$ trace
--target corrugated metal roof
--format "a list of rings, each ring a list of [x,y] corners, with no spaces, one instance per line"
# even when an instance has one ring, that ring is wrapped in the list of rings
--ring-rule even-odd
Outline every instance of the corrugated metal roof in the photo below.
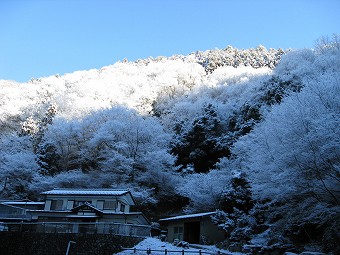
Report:
[[[129,192],[128,190],[107,189],[54,189],[52,190],[43,192],[42,194],[45,195],[96,195],[113,196],[117,196],[125,194]]]
[[[185,215],[181,215],[168,218],[164,218],[159,220],[160,221],[167,221],[183,219],[199,217],[207,216],[215,214],[215,212],[208,212],[204,213],[191,214]]]

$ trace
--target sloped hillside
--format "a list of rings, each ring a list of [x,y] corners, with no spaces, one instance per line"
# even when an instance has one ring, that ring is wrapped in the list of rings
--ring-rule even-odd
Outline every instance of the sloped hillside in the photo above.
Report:
[[[225,49],[194,53],[184,56],[150,58],[133,62],[124,61],[99,69],[34,79],[26,83],[0,81],[0,167],[1,197],[6,198],[37,198],[40,191],[54,187],[99,187],[130,188],[139,201],[140,209],[154,217],[184,212],[219,210],[214,222],[226,231],[229,242],[251,243],[255,235],[266,233],[266,245],[302,245],[313,242],[324,245],[325,251],[337,251],[338,225],[333,219],[339,216],[339,172],[340,144],[339,135],[340,49],[338,36],[332,42],[317,45],[316,49],[292,50],[288,51],[269,49],[260,46],[255,49],[239,50],[229,46]]]

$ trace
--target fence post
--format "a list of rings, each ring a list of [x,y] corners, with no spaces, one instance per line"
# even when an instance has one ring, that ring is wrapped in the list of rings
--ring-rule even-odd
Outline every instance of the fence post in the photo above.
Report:
[[[199,255],[202,255],[202,251],[200,249],[199,251]]]
[[[134,248],[134,253],[136,253],[136,248]]]
[[[168,250],[166,248],[165,251],[165,255],[167,255]]]
[[[73,241],[69,241],[68,244],[66,252],[66,255],[70,254],[69,253],[71,244],[75,244],[77,243]]]
[[[182,251],[182,255],[186,254],[185,253],[184,248]]]

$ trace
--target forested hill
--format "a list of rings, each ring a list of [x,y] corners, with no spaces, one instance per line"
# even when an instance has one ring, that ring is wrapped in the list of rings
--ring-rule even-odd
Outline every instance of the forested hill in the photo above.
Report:
[[[326,250],[336,250],[336,240],[339,236],[339,220],[340,100],[340,48],[339,37],[335,36],[332,41],[320,43],[313,49],[292,50],[270,49],[260,46],[254,49],[239,50],[230,46],[222,50],[198,51],[186,56],[149,58],[132,62],[125,60],[97,70],[82,71],[32,80],[26,83],[0,80],[0,180],[1,198],[21,198],[38,199],[40,192],[55,187],[112,188],[130,188],[138,200],[140,209],[150,216],[157,217],[183,212],[197,212],[219,210],[215,222],[226,231],[231,241],[250,240],[256,233],[267,237],[260,239],[275,244],[308,243],[321,240]]]

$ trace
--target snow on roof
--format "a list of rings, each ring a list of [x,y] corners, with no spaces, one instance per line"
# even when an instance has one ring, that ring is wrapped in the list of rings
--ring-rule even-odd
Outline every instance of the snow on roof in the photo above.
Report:
[[[167,221],[183,219],[199,217],[207,216],[215,214],[215,212],[206,212],[204,213],[191,214],[185,215],[181,215],[173,217],[160,219],[159,221]]]
[[[7,201],[9,202],[4,202],[1,204],[12,205],[42,205],[46,203],[44,202],[20,202],[12,201],[14,202]]]
[[[102,195],[106,196],[108,195],[113,196],[117,196],[125,194],[129,192],[129,190],[106,189],[67,189],[57,188],[52,190],[43,192],[42,194],[45,195]]]

